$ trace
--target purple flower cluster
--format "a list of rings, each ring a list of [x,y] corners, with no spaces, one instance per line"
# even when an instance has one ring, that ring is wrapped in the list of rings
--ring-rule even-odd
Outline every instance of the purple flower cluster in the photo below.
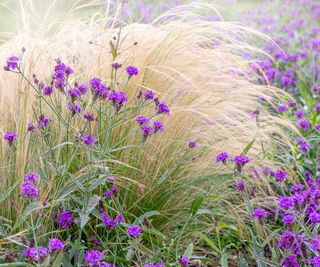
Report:
[[[146,141],[149,135],[154,134],[160,133],[164,131],[164,126],[162,122],[158,121],[154,121],[152,126],[149,125],[149,119],[143,116],[138,116],[136,117],[136,121],[140,126],[140,130],[143,136],[143,141]]]
[[[38,190],[35,184],[35,180],[36,182],[39,178],[39,176],[35,173],[29,173],[24,176],[25,180],[21,185],[21,194],[24,198],[29,199],[34,199],[38,198]]]
[[[15,132],[6,132],[3,136],[3,140],[7,141],[10,146],[12,145],[14,141],[16,141],[18,136],[17,135]]]
[[[64,89],[67,85],[67,80],[69,76],[70,75],[74,72],[73,71],[70,67],[63,63],[60,59],[56,59],[56,65],[54,68],[53,78],[54,80],[54,84],[57,89],[64,90]]]
[[[132,236],[133,237],[138,237],[142,232],[142,228],[140,226],[136,225],[130,225],[127,230],[128,235]]]
[[[13,56],[9,57],[6,61],[6,65],[4,66],[4,70],[8,71],[12,70],[16,70],[18,68],[20,60],[19,57],[15,56]]]
[[[71,211],[67,210],[63,211],[62,211],[59,218],[58,222],[61,227],[66,229],[67,228],[73,223],[73,213]]]

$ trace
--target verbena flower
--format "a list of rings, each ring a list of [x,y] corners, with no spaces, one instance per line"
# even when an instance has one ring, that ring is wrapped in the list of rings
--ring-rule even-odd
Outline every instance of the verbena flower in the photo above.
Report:
[[[236,182],[236,189],[239,191],[243,191],[245,188],[245,184],[241,181],[240,180]]]
[[[243,155],[237,155],[239,156],[235,156],[233,160],[234,160],[237,165],[243,166],[251,161],[249,159],[247,156]]]
[[[116,267],[116,265],[110,263],[104,262],[99,262],[98,265],[98,267]]]
[[[115,219],[117,223],[121,223],[124,222],[124,218],[122,214],[117,214],[115,218]]]
[[[34,247],[30,247],[22,251],[22,255],[27,258],[31,261],[39,261],[39,260],[47,255],[49,251],[48,249],[42,246],[40,246],[39,245],[38,250]]]
[[[34,183],[27,181],[28,182],[23,182],[21,185],[21,194],[24,198],[31,199],[36,199],[38,196],[38,191]]]
[[[135,237],[139,236],[142,232],[142,228],[140,226],[136,225],[132,225],[128,227],[127,232],[130,235],[134,237]]]
[[[92,78],[89,82],[89,83],[91,87],[91,91],[93,95],[93,99],[95,100],[99,98],[101,99],[105,99],[108,97],[110,88],[103,84],[102,83],[101,79],[97,78]]]
[[[282,265],[286,267],[300,267],[300,263],[299,265],[297,261],[296,262],[296,257],[295,255],[291,255],[287,257],[286,257],[283,262]]]
[[[57,64],[54,68],[54,72],[53,76],[55,87],[61,90],[67,86],[67,82],[68,76],[72,74],[73,72],[73,71],[70,67],[63,63],[62,63],[60,59],[56,59],[56,64]]]
[[[154,98],[154,92],[150,90],[145,90],[147,91],[144,91],[143,95],[145,100],[153,100]]]
[[[226,164],[226,162],[229,156],[227,152],[222,152],[218,154],[217,153],[216,160],[217,163],[222,162],[225,164]]]
[[[307,121],[303,120],[299,120],[297,123],[297,126],[301,128],[303,131],[307,131],[309,128],[309,123]]]
[[[38,121],[38,127],[41,129],[45,129],[47,126],[51,121],[51,119],[47,118],[43,115],[43,114],[39,116]]]
[[[93,145],[95,143],[96,139],[91,135],[83,135],[85,134],[82,135],[83,143],[89,146]]]
[[[319,131],[320,131],[320,124],[316,124],[315,127],[316,130]]]
[[[128,101],[128,100],[127,96],[125,92],[118,92],[114,91],[109,94],[108,98],[112,103],[116,111],[116,112],[120,110],[124,103]]]
[[[143,125],[149,122],[149,119],[143,116],[137,116],[136,118],[136,122],[140,124],[141,125]]]
[[[108,214],[104,213],[100,214],[102,215],[102,221],[105,227],[109,229],[115,227],[117,223],[116,222],[116,221],[111,218]]]
[[[52,252],[62,250],[64,249],[64,244],[60,239],[56,238],[51,238],[49,241],[48,247],[50,252]]]
[[[158,103],[157,106],[157,112],[160,114],[170,115],[170,110],[168,106],[165,102],[160,102],[162,103]]]
[[[67,210],[63,211],[60,215],[59,220],[58,222],[60,226],[64,228],[68,228],[73,222],[73,215],[71,211]]]
[[[112,67],[117,70],[118,69],[122,67],[122,64],[118,63],[116,63],[116,62],[112,64]]]
[[[43,88],[43,95],[47,96],[51,96],[49,95],[53,94],[54,91],[52,86],[47,86]]]
[[[126,69],[126,71],[129,76],[130,77],[139,75],[138,74],[138,69],[136,67],[132,66],[127,66]]]
[[[286,225],[291,225],[294,221],[294,217],[291,215],[287,215],[283,217],[283,223]]]
[[[143,135],[144,142],[147,138],[147,137],[153,133],[153,127],[152,127],[148,125],[144,124],[140,129]]]
[[[72,114],[72,115],[79,114],[81,113],[81,109],[80,106],[79,106],[75,103],[70,103],[69,101],[68,106],[68,110],[70,110]]]
[[[261,208],[256,208],[258,209],[254,209],[253,212],[253,217],[259,220],[260,220],[267,217],[267,214],[265,210]]]
[[[9,57],[6,61],[6,66],[4,66],[4,70],[8,71],[17,69],[19,64],[20,59],[18,59],[20,58],[16,56],[13,56]]]
[[[89,250],[85,252],[84,256],[84,260],[87,264],[92,265],[97,265],[100,261],[102,257],[103,253],[97,250]]]
[[[88,121],[90,122],[94,121],[94,115],[95,114],[91,113],[88,112],[84,114],[84,118]]]
[[[189,262],[189,258],[185,256],[186,257],[181,256],[179,259],[179,263],[180,263],[182,267],[186,267],[187,266]]]
[[[155,121],[153,122],[154,128],[154,133],[160,133],[164,131],[164,126],[161,122],[157,121]]]
[[[285,181],[287,173],[285,171],[281,170],[276,170],[274,173],[275,180],[278,182],[282,182]]]
[[[24,178],[26,182],[27,181],[32,182],[32,183],[38,180],[39,178],[39,176],[35,173],[31,172],[33,173],[29,173],[25,174]]]
[[[197,144],[196,141],[190,140],[188,142],[188,146],[190,149],[194,149],[197,148]]]
[[[297,139],[295,140],[297,144],[302,144],[306,143],[306,140],[302,137],[297,137],[299,138],[295,138]]]
[[[295,116],[300,119],[302,119],[304,116],[304,112],[300,110],[296,110],[295,112]]]
[[[73,102],[78,99],[80,99],[81,95],[80,91],[76,89],[69,89],[67,92],[67,93],[71,98],[72,102]]]
[[[280,198],[278,203],[280,208],[282,209],[289,210],[287,209],[292,209],[294,206],[294,200],[290,197],[282,197]]]
[[[300,184],[296,184],[298,185],[293,185],[290,189],[291,192],[295,192],[300,191],[304,189],[304,185]]]
[[[27,131],[30,132],[35,132],[36,128],[35,125],[29,122],[27,127]]]
[[[299,147],[300,152],[305,153],[303,154],[307,154],[309,152],[310,148],[310,144],[306,143],[302,143],[304,144],[300,144]]]
[[[286,104],[282,104],[278,106],[277,109],[279,113],[282,113],[288,110],[288,106]]]
[[[14,141],[16,141],[18,136],[17,135],[15,132],[6,132],[3,136],[3,140],[7,141],[10,146],[12,145]]]
[[[85,85],[83,84],[79,84],[81,85],[77,85],[76,89],[80,92],[80,95],[83,95],[87,93],[88,89],[89,88]]]

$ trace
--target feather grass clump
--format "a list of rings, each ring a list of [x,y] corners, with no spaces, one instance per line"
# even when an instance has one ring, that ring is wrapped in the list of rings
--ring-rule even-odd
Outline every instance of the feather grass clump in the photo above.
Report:
[[[98,104],[88,97],[82,108],[84,112],[93,110],[99,121],[90,129],[99,140],[99,148],[94,149],[95,155],[88,160],[86,149],[79,149],[73,155],[75,140],[84,127],[82,115],[71,118],[67,108],[67,100],[56,90],[53,96],[46,98],[54,104],[65,121],[70,120],[67,127],[63,127],[60,120],[33,90],[32,86],[18,75],[1,70],[0,85],[0,99],[1,133],[11,130],[17,132],[18,138],[14,151],[1,139],[1,187],[6,191],[18,181],[22,183],[25,172],[34,171],[40,175],[39,205],[33,208],[39,211],[43,208],[40,203],[45,202],[51,213],[61,205],[72,210],[77,199],[70,198],[71,191],[78,191],[78,180],[84,186],[90,183],[90,179],[84,179],[94,170],[100,173],[111,173],[118,178],[120,189],[119,200],[128,217],[139,218],[148,212],[156,211],[156,219],[151,223],[169,234],[187,219],[191,203],[198,194],[208,193],[209,188],[213,188],[217,194],[227,196],[234,193],[224,175],[225,170],[214,163],[214,156],[223,150],[233,155],[239,155],[248,144],[255,140],[248,154],[256,165],[272,164],[274,150],[277,145],[291,145],[283,129],[292,125],[272,113],[272,106],[284,95],[278,89],[255,84],[251,75],[248,71],[250,62],[242,55],[247,50],[264,56],[258,49],[249,43],[260,34],[237,25],[222,21],[205,21],[201,15],[202,9],[216,11],[211,6],[198,4],[175,8],[149,24],[125,24],[117,18],[105,14],[82,20],[71,19],[62,21],[58,24],[45,24],[35,31],[25,29],[13,38],[0,45],[0,57],[4,59],[20,50],[23,45],[26,49],[22,63],[24,76],[32,82],[34,73],[43,82],[50,83],[55,58],[60,58],[76,72],[68,81],[72,86],[75,81],[87,84],[91,78],[98,77],[108,86],[115,80],[118,88],[124,88],[129,100],[125,106],[134,105],[140,92],[151,90],[171,108],[170,116],[162,116],[161,119],[165,126],[165,132],[143,143],[135,119],[136,115],[154,116],[154,108],[151,104],[142,110],[130,109],[114,117],[110,108],[102,101]],[[42,143],[27,131],[27,124],[43,113],[52,120],[50,131]],[[0,208],[0,214],[14,225],[19,218],[19,209],[25,205],[14,189],[10,198],[16,205],[9,207],[3,204]],[[138,68],[139,74],[129,79],[124,75],[118,75],[115,79],[112,65],[115,61],[125,66],[132,65]],[[27,226],[22,223],[13,230],[6,229],[10,236],[22,235]],[[54,230],[49,214],[43,224],[48,234]],[[189,149],[188,140],[194,140],[198,145],[196,149]],[[262,180],[263,186],[272,192],[267,180]],[[227,219],[232,219],[234,214],[223,212]],[[97,191],[98,196],[103,194],[102,188]],[[119,73],[124,73],[124,69],[119,68]]]

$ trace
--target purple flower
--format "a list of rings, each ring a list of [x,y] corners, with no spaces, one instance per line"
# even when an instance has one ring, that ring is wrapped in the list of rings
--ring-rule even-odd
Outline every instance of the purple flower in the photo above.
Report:
[[[170,110],[166,103],[164,102],[160,102],[162,103],[158,103],[157,106],[158,113],[168,115],[170,115]]]
[[[143,116],[137,116],[136,118],[136,122],[140,124],[140,125],[144,125],[144,124],[148,123],[149,119]]]
[[[226,152],[222,152],[218,154],[217,153],[216,160],[217,163],[222,162],[223,162],[225,165],[227,160],[229,156],[230,155]]]
[[[286,210],[291,209],[294,207],[294,200],[290,197],[281,197],[279,200],[278,205],[279,203],[279,207]]]
[[[94,115],[95,114],[91,113],[88,112],[84,114],[84,118],[88,121],[91,122],[94,120]]]
[[[4,66],[4,70],[8,71],[13,70],[14,70],[19,67],[18,66],[20,59],[16,56],[12,56],[10,57],[6,60],[6,64],[8,65]]]
[[[161,122],[157,121],[155,121],[153,122],[154,128],[154,133],[160,133],[164,131],[164,126]]]
[[[108,200],[109,199],[112,197],[113,193],[111,190],[109,190],[105,192],[105,196]]]
[[[299,120],[297,123],[297,126],[301,128],[303,131],[307,131],[309,128],[309,123],[307,121],[303,120]]]
[[[290,189],[291,192],[295,192],[300,191],[304,189],[304,185],[300,184],[296,184],[298,185],[293,185]]]
[[[283,105],[279,105],[277,108],[278,112],[281,113],[282,113],[288,110],[288,106],[285,104],[281,104]]]
[[[187,266],[189,262],[189,258],[185,256],[186,257],[181,256],[179,259],[179,263],[180,263],[182,267],[186,267]]]
[[[38,191],[35,185],[31,182],[23,182],[21,185],[21,194],[24,198],[31,199],[36,199],[38,196]]]
[[[102,261],[103,262],[99,262],[98,264],[98,267],[116,267],[116,265]]]
[[[92,265],[97,265],[100,261],[102,257],[103,253],[97,250],[88,250],[87,252],[86,250],[84,257],[84,261],[89,265],[94,266]]]
[[[117,70],[117,69],[121,68],[122,64],[118,63],[116,63],[116,62],[112,64],[112,67]]]
[[[91,91],[93,95],[95,101],[97,98],[104,99],[108,97],[109,90],[110,88],[105,85],[100,82],[102,82],[101,79],[97,78],[92,78],[89,82],[89,83],[91,87]]]
[[[267,214],[265,210],[261,208],[256,208],[258,209],[254,209],[253,212],[253,217],[259,220],[263,219],[261,218],[266,218],[267,216]]]
[[[239,156],[235,156],[233,160],[234,160],[236,164],[240,166],[243,166],[251,161],[249,159],[247,156],[243,155],[237,155]]]
[[[132,225],[128,227],[127,232],[130,235],[134,237],[135,237],[139,236],[142,232],[142,228],[137,225]]]
[[[62,212],[59,219],[59,225],[64,228],[68,228],[73,222],[73,215],[71,211],[67,210],[66,210]]]
[[[42,246],[38,246],[38,252],[37,249],[33,247],[28,247],[30,248],[25,249],[22,251],[22,255],[32,261],[37,261],[42,258],[46,256],[48,254],[49,250],[46,248]]]
[[[116,178],[112,176],[109,176],[107,179],[108,182],[113,183],[116,181]]]
[[[51,119],[47,118],[45,118],[45,117],[43,114],[39,116],[38,121],[38,127],[41,129],[45,129],[47,126],[51,121]]]
[[[24,177],[26,182],[27,181],[34,183],[32,182],[34,182],[39,179],[39,176],[35,173],[27,173],[27,175],[26,173]]]
[[[136,67],[132,66],[127,66],[126,69],[127,74],[128,72],[129,77],[135,76],[138,75],[138,69]]]
[[[122,214],[117,214],[115,218],[115,219],[117,223],[121,223],[124,222],[124,218]]]
[[[27,127],[27,131],[30,132],[35,132],[36,128],[34,124],[33,126],[33,124],[29,122]]]
[[[309,219],[314,223],[319,223],[320,221],[320,213],[316,212],[312,212],[314,213],[309,214]]]
[[[292,255],[291,255],[287,257],[286,257],[283,262],[282,265],[286,267],[300,267],[300,263],[299,265],[298,262],[296,260],[296,256]]]
[[[291,225],[294,221],[294,217],[291,215],[287,215],[283,217],[283,223],[286,225]]]
[[[63,63],[62,63],[60,59],[56,59],[56,61],[57,65],[54,68],[54,72],[53,76],[55,87],[61,90],[63,90],[63,88],[67,86],[67,82],[66,81],[69,75],[73,73],[73,70],[68,66]]]
[[[69,101],[68,106],[68,110],[70,110],[72,114],[72,115],[79,114],[81,113],[81,109],[80,106],[79,106],[75,103],[70,103]]]
[[[17,134],[14,132],[6,132],[3,136],[3,140],[5,140],[9,143],[10,147],[16,139],[17,141]]]
[[[145,100],[153,100],[154,99],[154,95],[153,91],[149,90],[145,90],[147,91],[144,91],[143,95],[144,95]]]
[[[148,138],[147,137],[153,133],[153,127],[150,126],[145,124],[146,125],[143,125],[140,129],[143,135],[144,141]]]
[[[109,229],[110,229],[116,226],[116,221],[113,220],[108,214],[104,213],[102,213],[102,221],[105,227]]]
[[[305,153],[303,154],[307,154],[309,152],[310,148],[310,144],[306,143],[302,144],[300,144],[299,147],[300,152]]]
[[[297,137],[299,138],[295,138],[297,139],[295,140],[297,144],[302,144],[306,143],[306,140],[303,138],[301,137]]]
[[[49,241],[48,247],[51,252],[55,251],[62,250],[64,249],[64,245],[62,241],[60,239],[56,238],[51,238]]]
[[[197,143],[195,141],[191,140],[188,141],[188,146],[190,149],[194,149],[197,148]]]
[[[320,124],[316,124],[315,127],[316,130],[319,131],[320,131]]]
[[[82,84],[78,85],[77,84],[77,88],[76,86],[78,93],[79,91],[80,95],[83,95],[87,93],[88,89],[88,87],[86,85]]]
[[[238,180],[240,181],[237,181],[236,185],[236,189],[239,191],[243,191],[245,189],[245,185],[242,181]]]
[[[304,116],[304,112],[300,110],[296,110],[295,112],[295,116],[300,119],[302,119]]]
[[[119,111],[121,107],[122,107],[124,103],[128,101],[128,99],[125,92],[118,92],[115,91],[111,92],[108,98],[112,103],[115,108],[116,111]]]
[[[82,136],[84,144],[89,145],[89,146],[94,144],[95,140],[95,138],[91,135],[85,135],[83,134]]]
[[[311,264],[313,264],[314,267],[319,267],[320,265],[320,257],[319,255],[317,256],[313,257],[315,258],[308,259],[308,263]],[[301,265],[296,265],[299,266]],[[295,265],[294,267],[296,267]]]
[[[81,96],[81,94],[79,90],[75,89],[71,89],[67,91],[68,95],[71,97],[72,102],[76,101],[75,100],[80,98]]]
[[[286,178],[286,174],[288,174],[284,171],[280,170],[276,170],[274,173],[275,180],[278,182],[282,182],[285,181]]]
[[[48,96],[52,94],[53,94],[54,91],[52,86],[47,86],[43,88],[43,95]]]

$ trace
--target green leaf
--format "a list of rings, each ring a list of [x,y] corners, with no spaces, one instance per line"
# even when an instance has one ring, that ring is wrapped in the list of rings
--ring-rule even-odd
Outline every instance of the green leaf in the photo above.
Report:
[[[198,196],[192,203],[190,211],[190,216],[194,217],[202,204],[205,198],[202,194],[201,196]]]
[[[97,188],[98,186],[103,185],[105,184],[106,180],[106,178],[108,174],[102,174],[104,175],[99,175],[99,177],[88,187],[88,191],[91,192]]]
[[[248,264],[243,254],[241,253],[239,257],[239,267],[248,267]]]
[[[8,188],[9,189],[4,192],[0,194],[0,204],[7,198],[16,187],[18,185],[19,181],[18,180],[15,184]]]
[[[255,141],[255,139],[253,139],[243,150],[241,153],[241,155],[247,155],[247,154],[252,147]]]
[[[56,257],[56,258],[52,264],[51,266],[54,267],[61,267],[62,265],[63,255],[63,251],[60,251]]]
[[[89,220],[89,216],[99,202],[100,198],[98,195],[92,195],[89,200],[87,206],[86,210],[83,210],[80,214],[80,227],[82,228],[87,224]]]
[[[220,256],[221,254],[219,248],[215,245],[211,239],[204,234],[200,232],[198,234],[203,241],[205,241],[205,243],[209,246]]]
[[[220,261],[221,267],[228,267],[228,254],[226,253],[224,253],[221,258]]]
[[[191,258],[191,257],[193,253],[193,243],[190,243],[185,251],[183,255],[185,257]]]

